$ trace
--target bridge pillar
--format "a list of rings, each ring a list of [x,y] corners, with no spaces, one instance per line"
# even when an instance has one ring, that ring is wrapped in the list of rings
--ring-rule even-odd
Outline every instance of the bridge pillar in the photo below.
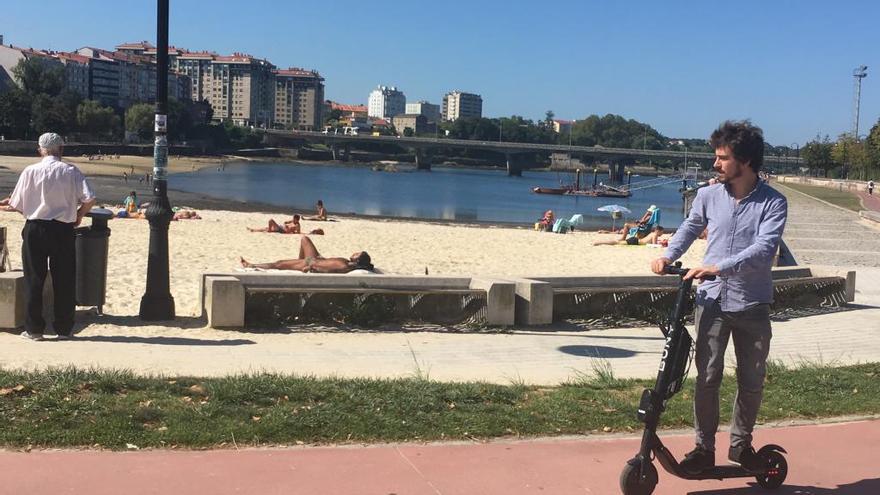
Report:
[[[521,165],[517,162],[516,157],[517,155],[509,153],[505,153],[506,163],[507,170],[508,176],[513,176],[522,177],[522,169]]]
[[[620,184],[623,184],[624,182],[625,171],[625,167],[623,163],[619,163],[615,165],[617,169],[615,175],[615,181]]]
[[[339,147],[335,144],[331,144],[330,147],[333,162],[334,161],[340,161]]]
[[[415,161],[417,170],[431,170],[431,158],[428,153],[420,148],[416,148],[414,153]]]
[[[350,159],[351,150],[349,145],[345,145],[343,149],[342,157],[342,161],[347,163]]]

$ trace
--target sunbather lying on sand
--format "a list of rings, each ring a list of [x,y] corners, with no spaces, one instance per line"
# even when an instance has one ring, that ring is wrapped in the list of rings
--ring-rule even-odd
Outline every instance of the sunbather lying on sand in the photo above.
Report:
[[[593,246],[602,245],[634,245],[657,244],[661,242],[660,238],[663,233],[663,228],[660,226],[655,226],[649,234],[641,238],[636,235],[631,235],[622,240],[620,239],[615,240],[599,241],[594,242]]]
[[[266,228],[252,228],[248,227],[248,230],[252,232],[264,232],[288,234],[297,234],[301,233],[300,216],[296,213],[291,221],[286,221],[283,225],[279,225],[274,219],[270,219]]]
[[[321,256],[312,242],[307,236],[302,236],[298,259],[281,260],[270,263],[251,263],[240,257],[241,265],[246,268],[253,268],[287,270],[295,270],[307,273],[347,273],[356,269],[374,270],[370,257],[365,251],[356,252],[349,258],[338,257],[334,258],[325,258]]]

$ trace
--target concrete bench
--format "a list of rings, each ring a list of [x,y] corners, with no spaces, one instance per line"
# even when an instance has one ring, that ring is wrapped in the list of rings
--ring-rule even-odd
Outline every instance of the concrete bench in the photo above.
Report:
[[[547,325],[559,318],[562,311],[555,300],[561,296],[576,296],[582,294],[612,294],[616,296],[625,294],[645,293],[639,304],[654,302],[659,298],[658,294],[671,294],[678,286],[678,277],[648,275],[642,276],[541,277],[513,280],[516,285],[516,324],[521,325]],[[809,285],[836,284],[843,284],[843,290],[836,294],[833,303],[841,305],[854,300],[855,294],[855,272],[835,267],[821,266],[804,266],[800,267],[775,267],[772,272],[775,290],[779,291],[791,287],[801,287]]]
[[[509,280],[497,279],[457,277],[409,276],[378,274],[364,275],[338,274],[295,274],[276,272],[238,272],[234,273],[203,274],[201,284],[202,315],[207,318],[209,327],[220,328],[241,328],[245,326],[246,300],[248,294],[270,293],[349,294],[365,295],[370,294],[478,294],[485,299],[485,323],[489,325],[512,325],[514,321],[515,295],[515,284]]]

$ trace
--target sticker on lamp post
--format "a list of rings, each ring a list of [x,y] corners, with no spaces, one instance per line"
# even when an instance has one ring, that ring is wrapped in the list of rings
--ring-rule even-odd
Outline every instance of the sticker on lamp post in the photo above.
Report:
[[[167,132],[167,115],[157,114],[155,116],[155,126],[154,130],[158,133],[163,133]]]

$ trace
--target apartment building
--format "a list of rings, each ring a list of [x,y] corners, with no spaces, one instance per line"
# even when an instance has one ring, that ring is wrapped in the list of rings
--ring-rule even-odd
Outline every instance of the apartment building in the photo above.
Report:
[[[368,100],[368,116],[374,118],[391,118],[396,115],[405,113],[406,101],[405,95],[395,87],[388,87],[380,85],[370,93]]]
[[[427,121],[432,122],[439,122],[441,118],[441,110],[439,105],[433,104],[423,100],[421,100],[415,103],[407,103],[405,113],[411,115],[422,115],[426,117]]]
[[[210,85],[206,90],[209,102],[214,112],[213,119],[220,122],[231,121],[238,125],[266,128],[271,127],[274,119],[275,102],[274,93],[275,81],[274,66],[267,61],[245,54],[235,53],[230,56],[217,56],[212,59]]]
[[[291,68],[284,70],[275,70],[275,97],[274,126],[287,129],[308,130],[319,130],[323,123],[324,79],[315,71],[311,71],[299,68]]]
[[[478,118],[482,117],[482,99],[480,95],[455,90],[446,94],[443,99],[442,106],[442,119],[448,121],[453,121],[459,118]]]
[[[82,47],[75,53],[87,58],[86,63],[89,68],[89,98],[119,109],[125,109],[136,103],[149,103],[155,101],[157,89],[156,79],[157,75],[154,59],[150,55],[121,51],[112,51],[89,47]],[[191,82],[188,76],[169,70],[168,79],[168,97],[183,101],[191,98]]]
[[[395,129],[398,135],[404,135],[407,128],[411,129],[416,135],[432,132],[436,131],[436,123],[429,123],[426,116],[419,114],[400,114],[393,117],[392,121]]]

